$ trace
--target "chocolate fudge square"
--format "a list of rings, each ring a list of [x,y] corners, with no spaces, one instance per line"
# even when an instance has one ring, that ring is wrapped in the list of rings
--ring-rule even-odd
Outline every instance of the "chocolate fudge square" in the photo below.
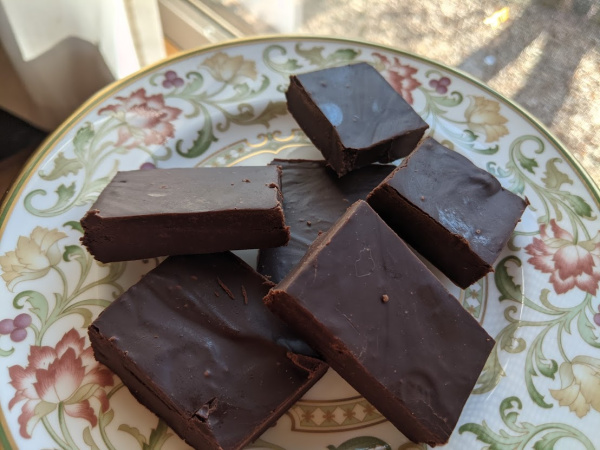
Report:
[[[262,248],[284,245],[289,240],[289,231],[285,223],[281,202],[280,183],[280,170],[277,166],[259,167],[241,166],[218,168],[209,167],[144,170],[119,172],[101,193],[98,199],[81,221],[84,233],[81,241],[98,261],[107,262],[131,260],[171,255],[209,253],[231,250]]]
[[[265,299],[266,305],[300,334],[350,384],[412,441],[433,446],[446,443],[494,345],[494,341],[403,242],[364,201],[359,201],[350,208],[327,233],[318,237],[300,263],[284,280],[271,290]]]
[[[334,171],[326,167],[325,161],[303,160],[287,160],[275,159],[271,164],[282,167],[281,187],[284,198],[283,206],[287,224],[290,228],[290,242],[285,246],[259,250],[258,271],[276,283],[282,280],[299,261],[320,232],[327,231],[344,212],[357,200],[365,198],[396,167],[392,165],[372,165],[358,169],[339,179]]]
[[[316,147],[321,151],[330,166],[341,176],[355,169],[376,162],[390,162],[405,156],[412,152],[423,135],[428,126],[413,109],[372,66],[366,63],[361,63],[290,76],[290,86],[286,93],[288,109],[297,122]]]
[[[240,449],[257,438],[318,380],[326,370],[326,363],[294,352],[311,353],[311,349],[288,330],[286,326],[268,311],[261,300],[272,284],[231,253],[169,257],[105,309],[89,328],[89,335],[96,359],[113,370],[139,401],[163,419],[180,436],[196,449]]]
[[[529,202],[504,189],[495,177],[476,166],[468,159],[428,137],[405,161],[368,196],[368,202],[399,235],[461,288],[466,288],[493,270],[493,265],[506,244]]]

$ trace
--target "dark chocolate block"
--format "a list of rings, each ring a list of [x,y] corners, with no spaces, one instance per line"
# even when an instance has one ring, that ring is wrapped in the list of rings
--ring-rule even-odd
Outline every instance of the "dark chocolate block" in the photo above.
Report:
[[[364,198],[396,167],[392,165],[373,165],[358,169],[339,179],[333,171],[326,167],[324,161],[295,160],[283,160],[277,159],[270,163],[282,167],[281,187],[284,198],[283,206],[287,224],[290,228],[290,240],[287,246],[259,250],[258,271],[264,275],[269,276],[271,281],[277,283],[282,280],[299,261],[320,232],[327,231],[352,203]]]
[[[89,335],[96,358],[115,372],[139,401],[165,420],[184,439],[197,449],[240,449],[258,437],[325,373],[327,364],[292,351],[312,351],[291,333],[262,303],[262,299],[272,284],[231,253],[220,254],[170,257],[110,305],[90,326]]]
[[[368,202],[397,233],[460,287],[466,288],[494,269],[493,264],[506,244],[528,203],[516,195],[504,189],[495,177],[476,166],[465,157],[443,146],[429,137],[385,180],[368,196]]]
[[[90,210],[81,221],[85,233],[81,240],[95,258],[102,262],[120,261],[172,255],[208,253],[230,250],[272,247],[283,245],[289,240],[289,231],[285,224],[281,203],[280,180],[280,169],[274,166],[262,167],[245,166],[221,168],[188,168],[145,170],[119,172],[103,191]]]
[[[495,342],[426,267],[369,206],[366,202],[360,201],[352,206],[328,232],[318,237],[300,263],[285,280],[271,290],[265,300],[266,305],[298,332],[344,378],[406,436],[415,442],[424,442],[433,446],[447,442]]]
[[[362,167],[374,162],[390,162],[407,155],[412,152],[424,133],[428,126],[412,108],[373,67],[365,63],[362,63],[291,76],[286,96],[289,111],[312,142],[323,154],[329,165],[341,176],[357,168]]]

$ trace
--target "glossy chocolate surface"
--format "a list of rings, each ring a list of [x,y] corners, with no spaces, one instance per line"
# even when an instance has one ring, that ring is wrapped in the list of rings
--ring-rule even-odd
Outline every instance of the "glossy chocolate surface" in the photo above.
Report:
[[[327,365],[315,359],[289,351],[312,351],[264,306],[262,299],[272,284],[231,253],[170,257],[110,305],[90,327],[90,337],[97,359],[121,377],[136,398],[164,419],[183,438],[197,449],[240,449],[256,438],[324,374]]]
[[[329,231],[317,238],[299,265],[279,284],[271,290],[265,301],[269,308],[293,327],[320,353],[331,366],[411,440],[437,446],[447,441],[494,345],[494,341],[426,267],[366,203],[361,200],[352,206]]]
[[[81,241],[99,261],[107,262],[184,254],[209,253],[229,250],[260,248],[284,245],[290,237],[285,222],[281,205],[280,182],[280,171],[276,166],[260,167],[243,166],[222,168],[187,168],[144,170],[119,172],[103,191],[90,210],[81,221],[85,233]]]
[[[486,171],[479,168],[462,155],[443,146],[433,139],[429,138],[422,142],[415,152],[402,163],[400,167],[369,195],[368,202],[398,234],[462,288],[467,287],[492,270],[492,266],[506,244],[528,203],[516,195],[502,188],[498,180]]]
[[[341,176],[350,171],[374,162],[389,162],[405,156],[413,150],[428,126],[412,108],[373,67],[365,63],[361,63],[291,76],[289,89],[286,93],[289,111],[310,139],[323,154],[329,165]]]
[[[271,281],[277,283],[282,280],[299,261],[320,232],[327,231],[352,203],[364,198],[396,167],[392,165],[373,165],[358,169],[340,178],[330,169],[325,166],[325,161],[295,160],[283,160],[277,159],[270,163],[282,167],[281,187],[284,198],[283,206],[287,224],[290,228],[290,241],[286,246],[259,250],[258,271],[264,275],[269,276]]]

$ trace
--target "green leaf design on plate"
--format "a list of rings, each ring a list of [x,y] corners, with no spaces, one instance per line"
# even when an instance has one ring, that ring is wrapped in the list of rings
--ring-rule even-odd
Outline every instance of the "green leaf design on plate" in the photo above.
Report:
[[[264,63],[268,68],[284,77],[285,81],[276,88],[280,92],[284,92],[288,84],[288,76],[291,74],[301,72],[306,66],[310,66],[310,70],[316,70],[343,65],[356,61],[361,52],[357,49],[347,48],[337,49],[324,56],[324,46],[315,46],[308,48],[303,48],[301,43],[296,43],[294,47],[295,54],[307,62],[304,65],[300,63],[298,58],[292,57],[288,57],[288,51],[284,46],[277,44],[266,47],[262,54],[262,58]]]
[[[325,57],[323,56],[324,46],[315,46],[304,50],[299,42],[295,46],[296,53],[304,58],[312,65],[318,68],[331,67],[335,65],[342,65],[354,60],[361,52],[353,49],[339,49],[331,53]]]
[[[99,123],[97,131],[92,123],[87,122],[77,130],[71,143],[74,158],[66,157],[67,151],[59,152],[53,159],[54,168],[50,173],[38,172],[39,177],[46,181],[54,181],[84,171],[81,177],[70,184],[62,183],[56,189],[57,198],[53,206],[46,209],[39,209],[33,205],[33,198],[48,195],[45,189],[37,189],[25,195],[24,206],[28,212],[39,217],[52,217],[63,213],[73,207],[83,205],[95,200],[99,193],[114,176],[119,166],[119,161],[116,157],[109,172],[103,176],[97,177],[98,170],[109,157],[134,151],[140,151],[147,154],[154,163],[171,157],[171,149],[163,145],[157,147],[156,151],[150,150],[145,143],[145,137],[148,130],[127,122],[132,114],[140,114],[130,109],[127,115],[124,111],[114,112],[106,119]],[[145,89],[132,94],[138,96],[136,101],[142,101],[149,105],[150,98],[145,96]],[[161,104],[162,94],[156,94],[150,103],[155,106]],[[115,101],[123,103],[124,97],[116,97]],[[160,116],[160,111],[147,107]],[[111,108],[119,108],[119,105],[111,105]],[[170,109],[162,109],[163,113]],[[158,108],[165,108],[164,104]],[[166,135],[162,137],[166,140]]]
[[[84,231],[79,221],[69,221],[63,224],[64,227],[70,227],[70,228],[79,232],[83,235]]]
[[[551,158],[546,165],[545,177],[542,178],[543,184],[539,184],[536,179],[531,177],[538,164],[534,158],[526,155],[524,147],[536,154],[544,153],[545,143],[538,136],[526,135],[517,138],[512,142],[509,148],[509,160],[505,169],[497,167],[495,163],[491,162],[487,164],[488,171],[499,178],[510,178],[511,185],[510,189],[514,192],[521,194],[525,193],[526,186],[531,190],[527,194],[531,200],[532,194],[537,196],[540,201],[531,201],[530,209],[536,212],[539,207],[543,208],[542,212],[538,214],[538,223],[549,223],[552,218],[561,221],[565,213],[570,222],[574,241],[590,239],[589,231],[581,219],[596,220],[589,205],[581,196],[559,189],[566,184],[573,184],[567,175],[559,171],[556,165],[563,160],[556,158]],[[579,233],[583,233],[585,239],[579,239]]]
[[[68,311],[71,314],[79,314],[83,319],[82,328],[83,328],[87,329],[91,323],[93,319],[93,315],[91,311],[89,309],[85,308],[69,308]]]
[[[209,149],[213,142],[219,141],[214,131],[226,132],[232,124],[243,126],[260,125],[268,128],[273,119],[287,114],[287,109],[284,102],[279,101],[275,102],[270,101],[264,109],[258,111],[252,101],[266,91],[270,85],[270,81],[267,76],[263,75],[259,86],[254,89],[246,82],[236,82],[237,77],[223,78],[219,75],[209,86],[205,86],[203,74],[197,72],[190,72],[185,77],[191,81],[180,90],[176,89],[165,95],[165,98],[174,98],[185,101],[192,107],[192,111],[186,114],[186,118],[201,117],[201,127],[197,133],[197,137],[189,148],[184,148],[184,141],[180,139],[176,142],[175,149],[178,154],[187,158],[197,158]],[[233,57],[222,53],[218,56],[223,60],[230,60],[235,59],[242,64],[247,63],[241,56]],[[211,64],[204,67],[212,74],[217,75],[219,71],[214,65],[215,61],[209,63],[207,59],[203,64]],[[244,77],[256,78],[256,73],[248,70]],[[237,111],[231,111],[229,105],[235,105]],[[218,122],[218,116],[224,117],[224,122]]]
[[[98,388],[98,385],[94,383],[89,383],[79,387],[69,398],[67,404],[76,404],[84,401],[88,399],[95,393]],[[105,416],[109,413],[113,414],[111,409]]]
[[[119,425],[118,430],[125,432],[129,434],[135,439],[138,441],[139,445],[143,448],[146,444],[147,441],[145,436],[140,432],[138,428],[130,426],[126,424],[123,424]]]
[[[95,132],[92,124],[88,122],[82,127],[78,130],[73,140],[74,152],[78,159],[80,160],[86,157],[89,152],[89,145],[95,135]]]
[[[168,431],[168,427],[165,422],[161,419],[159,419],[157,426],[151,431],[148,443],[143,445],[143,450],[160,450],[164,444],[173,434]]]
[[[460,92],[456,91],[452,91],[447,95],[442,96],[430,95],[429,99],[441,106],[448,107],[455,107],[459,105],[463,102],[464,98]],[[469,129],[468,132],[475,136]]]
[[[553,158],[547,161],[546,166],[545,177],[541,178],[541,180],[544,184],[546,188],[551,189],[559,189],[563,184],[567,183],[572,185],[573,181],[569,177],[568,175],[558,170],[557,163],[561,163],[563,161],[559,158]]]
[[[40,320],[44,321],[48,316],[48,301],[44,295],[36,291],[31,290],[27,290],[22,292],[15,296],[13,300],[13,306],[17,309],[22,309],[25,305],[20,303],[22,299],[24,302],[28,302],[31,306],[30,311],[36,315]]]
[[[425,96],[425,105],[423,109],[418,112],[430,125],[430,131],[436,130],[446,136],[450,137],[452,141],[453,147],[460,146],[476,153],[486,155],[494,155],[500,150],[498,145],[490,145],[479,142],[480,136],[470,129],[468,120],[459,120],[453,117],[446,108],[454,108],[462,104],[464,100],[464,95],[457,91],[453,91],[444,95],[437,94],[435,90],[421,86],[417,88]],[[425,75],[440,75],[438,71],[430,71]]]
[[[287,74],[292,73],[302,68],[297,59],[288,58],[283,62],[276,62],[272,57],[282,56],[286,56],[287,52],[286,48],[280,45],[270,45],[263,52],[263,60],[268,67],[274,71],[283,74]]]
[[[501,379],[505,374],[497,355],[497,352],[493,351],[488,358],[473,390],[473,394],[479,394],[491,391],[496,386],[497,386]]]
[[[87,258],[87,254],[80,246],[76,245],[66,245],[63,254],[63,260],[68,262],[74,259],[78,261],[82,265],[82,269],[85,265],[85,261]]]
[[[90,450],[100,450],[100,449],[95,442],[91,434],[90,428],[89,426],[84,429],[83,435],[83,439],[86,445],[87,444],[90,448]]]
[[[287,114],[287,106],[286,102],[282,101],[269,101],[265,109],[259,114],[253,117],[251,123],[261,124],[268,128],[270,121],[278,117],[283,116]]]
[[[191,147],[185,150],[182,149],[183,144],[183,140],[178,140],[176,144],[176,151],[178,154],[187,158],[195,158],[203,154],[210,146],[212,142],[218,141],[213,132],[212,120],[208,111],[205,106],[200,106],[200,110],[204,112],[204,126],[197,132],[198,136],[193,142]]]
[[[522,266],[520,259],[512,255],[507,257],[497,264],[494,274],[494,279],[497,287],[501,295],[500,294],[499,301],[508,300],[512,300],[521,303],[523,300],[523,296],[521,286],[515,283],[513,277],[508,272],[506,263],[513,262],[518,267]]]
[[[536,174],[535,173],[534,169],[539,166],[538,165],[537,161],[535,159],[525,156],[522,152],[518,151],[516,153],[516,157],[521,166],[522,167],[526,170],[532,174]]]
[[[582,197],[567,192],[563,192],[562,195],[566,200],[576,214],[580,216],[585,218],[592,219],[592,209],[585,201]]]
[[[581,336],[585,342],[596,348],[600,348],[600,343],[587,313],[592,311],[592,296],[588,293],[579,305],[564,308],[553,305],[548,299],[549,289],[543,289],[540,294],[539,301],[535,302],[522,294],[520,285],[516,284],[508,271],[509,266],[521,267],[521,261],[515,256],[511,255],[501,260],[496,267],[494,278],[500,294],[499,301],[512,301],[543,315],[541,319],[533,320],[526,320],[520,317],[518,308],[514,305],[507,306],[503,314],[508,323],[496,337],[497,344],[486,364],[474,393],[479,394],[488,392],[499,383],[504,373],[500,365],[498,353],[503,351],[514,354],[522,352],[527,349],[524,374],[525,384],[530,397],[541,408],[553,408],[552,404],[546,402],[544,396],[536,386],[535,382],[540,376],[554,380],[559,367],[559,361],[547,358],[544,351],[544,344],[551,330],[556,330],[556,338],[552,340],[552,345],[558,349],[563,361],[570,362],[563,345],[563,333],[572,334],[571,325],[575,320]],[[527,327],[539,327],[539,331],[529,345],[523,338],[515,336],[518,330]]]
[[[77,174],[83,166],[81,162],[77,159],[72,158],[68,158],[64,156],[64,152],[59,152],[53,160],[54,166],[51,172],[47,174],[40,172],[40,177],[43,179],[48,181],[57,179],[66,176],[70,174]]]
[[[525,422],[518,422],[519,414],[523,407],[521,400],[514,396],[503,400],[499,407],[501,419],[509,431],[501,429],[496,433],[483,420],[482,424],[470,423],[462,425],[459,429],[460,435],[466,432],[475,434],[477,440],[489,445],[483,448],[490,450],[507,450],[528,448],[532,445],[536,450],[551,450],[560,439],[573,439],[579,442],[588,450],[594,450],[593,444],[582,432],[571,426],[560,423],[548,423],[537,425]]]

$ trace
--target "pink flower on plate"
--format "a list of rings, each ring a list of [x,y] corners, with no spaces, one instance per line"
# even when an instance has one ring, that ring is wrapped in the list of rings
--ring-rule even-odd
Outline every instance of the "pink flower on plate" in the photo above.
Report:
[[[412,91],[421,86],[421,83],[412,77],[417,73],[418,70],[411,66],[401,63],[398,57],[394,57],[392,61],[385,56],[379,53],[373,53],[373,56],[375,56],[383,66],[383,70],[381,72],[384,77],[390,84],[409,104],[413,104]]]
[[[575,242],[572,234],[561,228],[552,218],[550,225],[552,232],[552,236],[548,235],[546,223],[540,226],[540,238],[534,238],[532,243],[525,248],[526,252],[532,256],[528,261],[539,271],[551,274],[550,280],[557,294],[562,294],[576,287],[592,295],[596,295],[600,278],[600,232],[593,238],[588,240]]]
[[[99,110],[99,114],[109,114],[118,119],[121,123],[118,129],[118,139],[115,145],[130,148],[138,146],[142,142],[146,145],[163,145],[167,139],[174,136],[174,126],[172,122],[182,113],[181,109],[166,106],[163,95],[159,94],[147,96],[145,89],[142,88],[132,93],[129,97],[115,97],[122,103],[107,106]]]
[[[31,346],[27,368],[17,365],[9,367],[10,383],[17,391],[8,404],[11,409],[18,403],[24,401],[18,421],[20,425],[20,435],[30,439],[33,428],[42,418],[55,410],[61,403],[67,415],[85,419],[94,427],[97,423],[97,416],[89,401],[96,400],[103,412],[108,410],[109,405],[104,387],[114,385],[113,377],[111,371],[95,362],[91,347],[84,348],[85,341],[74,328],[61,337],[55,348],[48,346]]]

